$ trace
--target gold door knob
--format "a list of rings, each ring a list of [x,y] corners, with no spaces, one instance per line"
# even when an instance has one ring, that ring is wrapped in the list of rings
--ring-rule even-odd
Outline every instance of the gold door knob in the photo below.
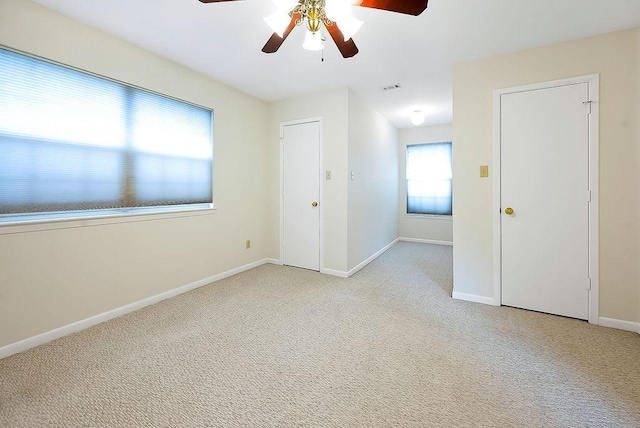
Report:
[[[504,208],[506,209],[504,210],[505,214],[509,215],[513,215],[514,213],[514,209],[510,207],[506,207],[508,208]]]
[[[318,202],[314,202],[316,201],[312,202],[312,207],[316,207],[318,206]]]

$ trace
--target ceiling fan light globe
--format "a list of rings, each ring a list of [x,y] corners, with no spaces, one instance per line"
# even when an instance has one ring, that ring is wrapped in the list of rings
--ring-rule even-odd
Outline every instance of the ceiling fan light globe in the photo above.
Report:
[[[323,44],[322,39],[319,33],[312,33],[311,31],[307,31],[303,45],[303,48],[307,50],[314,51],[322,50],[324,48]]]
[[[336,21],[339,27],[342,32],[344,37],[344,41],[347,41],[353,37],[359,30],[362,26],[364,22],[357,19],[352,16],[348,16],[348,17],[340,21]]]
[[[267,17],[264,17],[264,20],[269,26],[278,36],[283,37],[284,32],[288,26],[291,20],[288,14],[278,11]]]

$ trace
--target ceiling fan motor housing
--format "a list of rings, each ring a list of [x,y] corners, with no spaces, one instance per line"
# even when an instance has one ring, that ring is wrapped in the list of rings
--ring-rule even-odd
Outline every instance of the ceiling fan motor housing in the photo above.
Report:
[[[321,20],[322,15],[324,15],[323,5],[319,4],[325,1],[312,1],[307,13],[307,25],[309,30],[313,33],[315,33],[320,30]]]

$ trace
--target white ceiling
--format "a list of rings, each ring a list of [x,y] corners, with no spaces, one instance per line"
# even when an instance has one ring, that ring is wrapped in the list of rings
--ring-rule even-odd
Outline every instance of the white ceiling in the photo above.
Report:
[[[261,18],[275,11],[272,0],[231,1],[217,4],[203,4],[196,0],[34,0],[38,3],[84,22],[216,79],[240,90],[267,101],[281,100],[331,88],[347,86],[399,128],[411,127],[409,116],[414,109],[427,110],[426,125],[448,123],[452,121],[452,67],[455,63],[632,27],[640,25],[640,0],[430,0],[427,10],[419,17],[356,7],[353,15],[366,22],[354,39],[361,52],[352,59],[343,59],[329,37],[325,44],[324,55],[325,61],[321,63],[321,53],[302,50],[304,31],[297,27],[277,53],[264,55],[260,50],[272,33]],[[400,82],[402,89],[383,92],[380,87]]]

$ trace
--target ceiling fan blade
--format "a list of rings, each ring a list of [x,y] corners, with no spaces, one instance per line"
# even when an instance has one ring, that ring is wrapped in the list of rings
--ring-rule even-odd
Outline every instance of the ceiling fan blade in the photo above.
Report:
[[[353,40],[351,39],[344,41],[344,36],[342,32],[338,27],[335,22],[330,25],[325,25],[325,27],[331,36],[338,48],[344,58],[349,58],[355,56],[359,51]]]
[[[280,37],[277,33],[273,33],[273,34],[262,49],[263,52],[268,53],[275,53],[280,47],[284,42],[291,32],[296,25],[296,23],[300,18],[300,14],[296,13],[292,17],[290,22],[283,34],[283,37]]]
[[[225,2],[232,1],[242,1],[240,0],[199,0],[200,2],[205,3]]]
[[[363,0],[358,6],[364,7],[396,12],[406,14],[417,16],[421,14],[427,8],[428,0]]]

